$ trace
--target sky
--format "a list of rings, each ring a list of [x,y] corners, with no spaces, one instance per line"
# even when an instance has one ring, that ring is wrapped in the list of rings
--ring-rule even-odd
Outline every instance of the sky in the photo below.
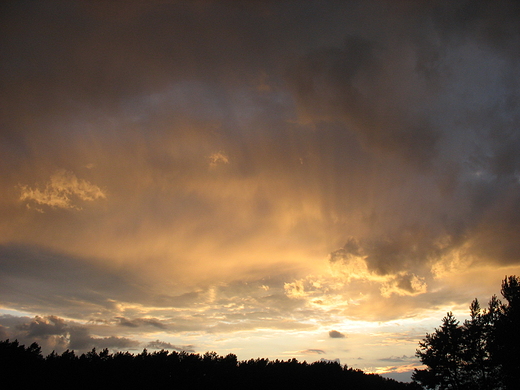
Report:
[[[474,297],[485,305],[506,275],[520,275],[520,6],[516,1],[422,1],[418,0],[300,1],[51,0],[3,2],[0,16],[0,338],[39,343],[45,353],[74,349],[78,354],[95,348],[136,352],[161,349],[236,354],[240,360],[255,358],[341,361],[349,366],[406,380],[420,363],[414,355],[419,342],[451,310],[462,321]]]

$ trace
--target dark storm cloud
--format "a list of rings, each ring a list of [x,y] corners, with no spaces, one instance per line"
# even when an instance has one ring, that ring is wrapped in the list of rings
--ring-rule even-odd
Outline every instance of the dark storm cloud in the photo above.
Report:
[[[390,87],[385,84],[387,75],[383,64],[389,61],[384,54],[376,53],[390,48],[379,48],[378,44],[359,36],[346,37],[343,47],[321,50],[301,60],[292,73],[292,82],[300,105],[313,117],[320,119],[345,121],[353,131],[358,133],[363,142],[380,150],[394,152],[415,164],[421,165],[429,162],[436,152],[437,133],[429,124],[426,117],[413,118],[414,112],[409,112],[403,107],[393,107],[392,102],[381,100],[387,98],[382,92]],[[400,91],[394,91],[397,95]]]
[[[401,231],[388,230],[378,238],[372,233],[371,242],[362,244],[362,255],[370,271],[383,274],[400,270],[420,270],[421,266],[469,247],[465,254],[474,254],[484,259],[506,264],[518,263],[516,238],[518,207],[514,205],[519,192],[520,165],[516,156],[520,155],[520,141],[517,121],[520,115],[517,81],[520,73],[517,50],[520,40],[518,25],[518,4],[511,2],[483,2],[457,2],[450,4],[435,2],[426,7],[404,6],[415,18],[400,19],[401,27],[385,30],[403,8],[390,10],[389,22],[379,28],[374,23],[381,15],[376,11],[370,28],[346,40],[344,46],[320,50],[302,59],[292,76],[292,84],[301,107],[311,120],[337,120],[345,123],[373,153],[385,151],[404,158],[408,167],[429,167],[423,176],[407,172],[407,179],[415,186],[412,204],[418,204],[439,191],[439,197],[406,222],[406,211],[396,223]],[[359,257],[360,247],[351,248],[346,247],[331,255],[331,261],[348,253]],[[426,182],[434,185],[429,195],[420,195]],[[404,279],[400,284],[401,288],[412,290]],[[409,195],[403,187],[401,194],[405,202]]]
[[[346,335],[340,332],[335,330],[331,330],[330,332],[329,330],[329,337],[332,338],[345,338],[346,336]]]
[[[231,115],[224,80],[238,77],[252,81],[262,69],[273,66],[275,56],[269,53],[274,37],[267,33],[276,30],[265,15],[228,4],[206,3],[202,6],[177,3],[144,5],[120,3],[115,7],[107,5],[113,12],[103,12],[103,6],[87,2],[51,2],[40,3],[24,2],[3,6],[1,43],[3,50],[0,58],[2,87],[0,98],[4,122],[1,133],[7,142],[1,144],[9,160],[5,163],[16,164],[22,157],[37,153],[31,146],[34,142],[53,147],[47,136],[63,137],[60,142],[72,141],[74,131],[68,125],[65,130],[56,124],[64,119],[82,120],[94,115],[118,112],[123,108],[132,108],[132,103],[161,92],[175,84],[196,80],[212,89],[215,107],[225,116]],[[27,121],[39,124],[35,126],[22,125]],[[139,12],[128,12],[127,8],[137,8]],[[88,133],[99,133],[94,127]]]
[[[439,2],[425,7],[404,7],[413,17],[395,19],[403,9],[389,7],[387,21],[378,26],[384,7],[375,11],[364,30],[346,38],[344,45],[321,49],[301,59],[291,73],[291,82],[300,105],[310,118],[345,121],[367,146],[399,155],[417,166],[430,163],[444,147],[441,141],[446,132],[468,131],[452,123],[449,129],[439,126],[438,116],[459,117],[475,112],[471,100],[480,95],[500,93],[510,104],[500,106],[500,100],[490,100],[484,115],[497,119],[496,108],[506,114],[518,114],[516,81],[518,72],[517,60],[510,55],[518,52],[519,37],[517,24],[519,7],[511,2],[500,2],[501,7],[492,2],[480,2],[479,6],[470,2],[455,2],[456,5]],[[495,72],[500,72],[503,83],[499,92],[493,78],[481,79],[480,71],[489,66],[493,67]],[[482,44],[485,49],[480,54],[487,57],[481,64],[468,67],[460,62],[471,61],[467,56],[478,52],[477,46]],[[459,93],[465,90],[474,94],[470,99],[458,99],[446,84],[453,82]],[[502,60],[509,62],[507,70],[501,67]],[[457,99],[455,108],[449,106],[453,99]]]
[[[229,2],[194,4],[178,3],[160,4],[156,3],[144,4],[119,2],[117,7],[107,3],[107,12],[103,12],[104,5],[87,2],[57,2],[35,3],[27,1],[7,7],[3,15],[3,44],[2,61],[6,85],[14,92],[18,86],[38,92],[31,102],[55,106],[56,100],[64,103],[69,99],[98,106],[117,103],[118,99],[125,99],[163,89],[169,83],[202,77],[210,83],[218,82],[223,78],[236,77],[275,65],[272,49],[279,50],[274,33],[283,21],[269,17],[269,12],[262,12],[262,6],[241,7]],[[22,90],[13,97],[21,99]],[[52,99],[46,101],[40,98],[45,95]],[[267,8],[280,8],[270,4]],[[127,12],[134,7],[135,13]],[[234,64],[233,69],[229,69],[229,64]]]

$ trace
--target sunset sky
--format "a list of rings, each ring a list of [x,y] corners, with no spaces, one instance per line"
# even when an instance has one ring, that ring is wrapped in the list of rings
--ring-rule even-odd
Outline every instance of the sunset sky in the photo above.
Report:
[[[257,358],[306,360],[337,359],[347,366],[407,379],[420,362],[414,356],[418,341],[435,328],[450,309],[462,321],[473,298],[478,297],[485,306],[492,294],[499,294],[503,276],[520,274],[520,4],[516,1],[422,1],[418,0],[300,1],[51,0],[2,2],[0,9],[0,339],[17,339],[23,343],[39,342],[45,353],[74,349],[78,354],[95,348],[139,352],[144,348],[237,354],[239,360]]]

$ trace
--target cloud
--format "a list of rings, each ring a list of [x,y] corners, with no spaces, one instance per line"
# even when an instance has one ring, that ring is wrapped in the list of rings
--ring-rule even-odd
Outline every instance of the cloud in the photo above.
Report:
[[[51,175],[50,179],[42,190],[38,188],[33,189],[25,185],[20,186],[21,190],[20,200],[25,201],[32,201],[40,205],[46,205],[53,208],[76,209],[82,209],[76,205],[77,201],[92,201],[99,199],[106,198],[106,196],[100,188],[83,179],[78,179],[74,173],[64,170],[58,170]]]
[[[114,309],[114,299],[125,300],[146,300],[150,298],[131,278],[121,272],[104,268],[94,259],[87,259],[53,251],[47,248],[36,246],[0,245],[0,262],[3,280],[0,290],[3,298],[10,306],[36,312],[53,312],[59,315],[66,316],[71,313],[86,319],[95,313],[106,313]],[[60,323],[54,323],[35,323],[36,328],[47,326],[59,327]]]
[[[44,354],[50,353],[53,350],[62,351],[68,346],[68,325],[64,319],[52,315],[48,316],[22,317],[10,315],[2,315],[0,318],[0,327],[3,339],[16,339],[24,344],[29,344],[36,342],[41,346]]]
[[[191,353],[195,352],[194,347],[193,345],[189,345],[179,346],[166,342],[158,340],[157,340],[149,342],[146,346],[146,348],[153,349],[169,350],[180,351],[191,352]]]
[[[364,143],[375,150],[394,153],[417,165],[428,164],[435,155],[439,135],[424,116],[417,115],[411,109],[405,110],[398,105],[402,103],[398,92],[407,86],[389,85],[387,77],[391,69],[384,69],[394,66],[402,68],[410,67],[406,53],[402,53],[401,62],[397,65],[394,51],[401,48],[391,47],[392,52],[386,52],[389,48],[360,36],[354,35],[346,38],[343,46],[321,49],[304,58],[291,74],[296,98],[303,111],[314,121],[324,120],[331,121],[338,120],[348,123],[351,129],[356,132]],[[391,99],[384,99],[381,93],[383,87],[396,95]],[[422,91],[408,90],[405,92],[419,95]],[[409,74],[415,73],[412,67]]]
[[[330,332],[329,330],[329,337],[332,338],[345,338],[346,336],[346,335],[340,332],[335,330],[331,330]]]
[[[417,358],[413,356],[401,355],[403,356],[392,356],[384,358],[380,358],[379,360],[381,361],[398,363],[396,362],[416,362],[417,360]]]
[[[165,329],[167,327],[158,320],[154,318],[140,318],[130,319],[123,317],[116,317],[122,327],[123,326],[133,328],[137,328],[141,326],[150,326],[161,329]]]
[[[54,350],[58,353],[62,352],[66,349],[71,349],[81,352],[85,352],[93,348],[107,348],[125,350],[139,347],[142,344],[136,340],[124,337],[115,336],[97,337],[91,335],[91,330],[88,326],[53,315],[45,316],[35,316],[34,318],[22,317],[18,317],[10,315],[4,315],[0,317],[0,325],[3,332],[4,338],[17,339],[22,343],[29,344],[36,341],[42,348],[43,353],[47,354]]]
[[[415,270],[429,275],[428,269],[420,266],[425,259],[437,257],[445,248],[433,246],[428,242],[424,243],[424,248],[418,247],[421,243],[412,237],[400,237],[395,240],[388,239],[362,242],[350,237],[344,247],[331,253],[329,257],[329,261],[334,271],[345,277],[348,283],[354,279],[380,283],[380,289],[382,297],[389,297],[393,294],[402,295],[419,295],[427,292],[427,283],[425,278],[407,270]]]
[[[49,316],[43,317],[37,316],[28,324],[19,325],[18,329],[23,331],[27,333],[27,337],[44,338],[49,336],[60,335],[64,335],[67,331],[66,329],[67,325],[63,319],[56,316]]]
[[[113,349],[124,350],[133,349],[138,347],[142,344],[137,340],[131,339],[123,337],[109,336],[110,337],[98,338],[90,338],[90,344],[98,348],[108,348]]]
[[[384,297],[388,297],[393,294],[402,295],[410,295],[412,296],[427,293],[427,285],[424,277],[421,278],[414,274],[398,274],[393,279],[389,281],[384,283],[381,288],[381,295]]]
[[[293,298],[299,298],[307,296],[307,295],[304,288],[303,281],[301,280],[297,280],[297,281],[290,283],[285,283],[284,285],[284,289],[287,296]]]
[[[304,350],[298,352],[300,353],[305,354],[326,354],[326,352],[324,350],[320,349],[308,349]]]
[[[101,337],[92,337],[88,328],[81,326],[71,326],[69,332],[69,337],[70,339],[68,347],[70,349],[84,351],[94,348],[103,349],[105,348],[123,350],[133,349],[140,346],[140,342],[136,340],[124,337],[115,336]]]
[[[224,152],[220,151],[218,152],[213,153],[207,158],[210,160],[209,167],[213,169],[217,167],[217,165],[222,164],[229,164],[229,158]]]
[[[431,237],[426,236],[429,232],[421,233],[406,231],[397,234],[393,237],[372,238],[367,240],[359,240],[351,236],[343,247],[331,253],[329,259],[332,266],[338,266],[339,270],[348,278],[383,280],[385,276],[398,272],[404,269],[411,269],[422,264],[425,259],[434,258],[451,249],[449,241],[434,243],[430,242]]]

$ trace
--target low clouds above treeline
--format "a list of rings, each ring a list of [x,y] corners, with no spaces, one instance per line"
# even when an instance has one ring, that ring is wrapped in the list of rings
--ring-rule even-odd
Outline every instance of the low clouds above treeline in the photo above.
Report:
[[[168,342],[157,340],[145,342],[126,337],[114,336],[97,337],[91,334],[92,329],[96,329],[96,325],[91,323],[82,324],[55,316],[36,317],[32,318],[9,315],[0,315],[0,336],[4,339],[17,340],[21,343],[26,343],[38,342],[45,354],[55,351],[59,354],[68,349],[82,353],[95,348],[99,350],[106,348],[117,351],[134,351],[142,349],[195,352],[193,345],[175,345]]]
[[[73,322],[69,322],[62,318],[55,316],[51,316],[41,317],[37,316],[32,319],[27,317],[17,317],[9,315],[1,315],[0,321],[2,336],[5,339],[17,340],[22,343],[37,342],[47,354],[55,350],[58,354],[67,349],[81,351],[85,351],[95,348],[107,348],[119,350],[127,350],[137,348],[140,344],[138,341],[123,337],[112,336],[106,337],[93,337],[90,333],[88,328]]]

